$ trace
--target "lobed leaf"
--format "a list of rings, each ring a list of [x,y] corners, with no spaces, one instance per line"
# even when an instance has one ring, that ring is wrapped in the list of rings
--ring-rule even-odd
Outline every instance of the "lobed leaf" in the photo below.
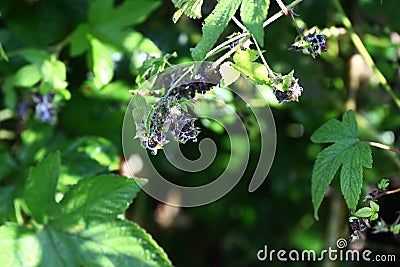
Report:
[[[202,29],[203,35],[200,41],[196,46],[191,52],[194,60],[203,60],[208,51],[210,51],[220,35],[226,27],[238,8],[242,0],[220,0],[210,15],[205,19],[203,28]]]
[[[340,167],[341,167],[340,183],[342,193],[346,201],[347,206],[351,209],[355,209],[361,193],[363,178],[363,167],[372,168],[372,159],[370,147],[366,143],[362,143],[357,139],[358,129],[355,114],[351,109],[343,115],[343,121],[333,120],[328,121],[315,131],[311,138],[312,141],[317,143],[334,142],[331,146],[327,147],[318,154],[312,173],[312,183],[311,187],[315,218],[318,219],[318,211],[329,185]]]
[[[174,13],[173,18],[173,22],[176,23],[182,15],[183,13],[189,17],[192,18],[201,18],[202,14],[201,13],[201,9],[203,2],[203,0],[172,0],[173,4],[174,3],[175,7],[180,8]]]

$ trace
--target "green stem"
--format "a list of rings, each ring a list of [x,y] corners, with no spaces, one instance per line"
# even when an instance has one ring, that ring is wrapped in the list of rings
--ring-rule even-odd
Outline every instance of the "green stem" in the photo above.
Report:
[[[213,55],[218,52],[225,46],[241,38],[244,38],[246,42],[250,38],[251,34],[246,30],[246,31],[239,35],[232,38],[219,45],[215,48],[208,52],[205,58],[205,59]],[[264,28],[282,16],[285,15],[284,11],[280,10],[282,11],[277,12],[263,23],[263,28]],[[229,51],[225,54],[223,56],[224,59],[219,62],[219,64],[213,64],[216,66],[223,62],[226,59],[232,54],[233,54],[232,50],[235,50],[236,47],[240,47],[244,42],[243,43],[241,42],[240,46],[236,45],[233,49]],[[286,9],[291,10],[303,0],[295,0],[295,1],[288,5]],[[236,23],[237,25],[243,29],[243,28]],[[241,22],[240,25],[242,25]],[[235,18],[234,21],[235,23]]]
[[[376,65],[373,60],[363,43],[361,39],[358,34],[354,32],[352,24],[348,17],[346,15],[341,5],[339,0],[334,0],[333,2],[335,6],[339,12],[339,17],[342,23],[350,34],[350,37],[354,45],[360,54],[366,62],[372,69],[374,73],[378,79],[381,85],[392,98],[396,105],[400,108],[400,100],[394,93],[392,89],[388,83],[385,77]]]

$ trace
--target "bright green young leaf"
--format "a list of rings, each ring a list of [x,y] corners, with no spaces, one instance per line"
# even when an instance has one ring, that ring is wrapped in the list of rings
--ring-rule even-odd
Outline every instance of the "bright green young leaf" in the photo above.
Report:
[[[30,65],[26,65],[18,70],[15,75],[14,78],[14,84],[15,86],[28,87],[32,87],[39,82],[42,78],[40,69],[38,65],[34,64],[28,64]]]
[[[5,52],[1,43],[0,44],[0,57],[6,61],[8,62],[9,60]]]
[[[352,216],[362,218],[368,218],[374,214],[375,212],[369,207],[364,207],[360,209],[353,213]]]
[[[194,60],[203,60],[208,51],[210,51],[220,35],[226,27],[238,8],[242,0],[220,0],[210,15],[205,19],[203,28],[202,29],[203,35],[200,41],[196,46],[191,52]]]
[[[342,123],[335,119],[327,122],[317,129],[311,137],[311,140],[316,143],[325,143],[334,142],[334,144],[321,151],[318,155],[313,169],[312,178],[312,198],[314,209],[314,216],[318,220],[318,210],[321,204],[327,189],[339,168],[342,167],[340,178],[341,190],[347,205],[351,209],[355,209],[361,193],[363,178],[363,167],[372,168],[372,159],[370,147],[365,143],[359,141],[357,137],[358,135],[358,129],[355,114],[351,109],[343,115]]]
[[[389,179],[381,179],[378,184],[378,189],[383,190],[385,191],[389,185]]]
[[[370,222],[371,221],[378,219],[379,215],[378,213],[374,213],[370,218]]]
[[[50,215],[56,210],[55,193],[58,179],[60,163],[60,152],[55,152],[50,154],[45,158],[35,167],[30,170],[30,173],[25,186],[24,197],[25,203],[32,217],[40,223],[46,223]]]
[[[117,216],[122,214],[140,189],[138,183],[144,184],[146,180],[132,179],[128,179],[124,177],[115,175],[99,175],[101,176],[90,177],[82,179],[67,192],[60,203],[60,207],[58,211],[55,219],[60,226],[67,221],[69,222],[77,222],[81,220],[89,221],[92,220],[106,220],[117,219]]]
[[[50,59],[52,60],[44,60],[41,66],[41,71],[43,80],[42,84],[43,84],[47,85],[44,91],[42,91],[43,94],[47,93],[53,90],[65,89],[67,87],[66,76],[66,68],[64,63],[60,61],[55,59]]]
[[[269,85],[270,83],[269,74],[267,69],[264,65],[260,63],[254,62],[259,56],[258,52],[255,50],[240,50],[234,54],[233,59],[234,63],[233,67],[249,78],[253,82],[256,84],[265,84]]]
[[[94,81],[97,87],[101,88],[103,86],[107,84],[112,80],[114,72],[114,63],[112,59],[114,53],[114,49],[107,45],[103,43],[99,40],[91,36],[90,42],[92,51],[92,61],[93,65],[92,68],[94,76]]]
[[[176,23],[179,19],[183,13],[187,16],[191,18],[201,18],[202,14],[201,13],[201,9],[203,2],[203,0],[172,0],[173,4],[174,3],[175,7],[180,8],[174,13],[173,18],[173,22]]]
[[[390,226],[390,231],[394,234],[396,235],[400,233],[400,224],[398,224]]]
[[[369,204],[370,204],[370,208],[375,212],[379,212],[379,206],[376,202],[372,201],[370,201]]]
[[[243,0],[240,11],[240,15],[242,20],[244,24],[250,32],[252,34],[253,34],[258,43],[262,46],[264,45],[264,32],[263,23],[267,17],[267,13],[269,6],[269,0]]]

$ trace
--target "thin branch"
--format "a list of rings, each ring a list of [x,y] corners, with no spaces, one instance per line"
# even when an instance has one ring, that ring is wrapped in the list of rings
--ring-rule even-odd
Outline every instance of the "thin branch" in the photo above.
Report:
[[[369,145],[372,146],[386,150],[393,152],[399,155],[400,155],[400,150],[396,149],[386,145],[380,143],[368,141],[364,141]]]
[[[244,32],[248,31],[246,27],[234,16],[232,16],[232,19],[238,27],[242,29]]]
[[[240,48],[241,44],[242,45],[250,38],[251,34],[246,30],[246,32],[242,33],[241,37],[243,38],[241,42],[238,44],[232,49],[225,54],[215,62],[214,63],[212,68],[215,68]],[[286,14],[281,10],[268,19],[262,24],[264,28],[282,16]],[[304,0],[295,0],[295,1],[288,5],[286,9],[291,10],[296,6]],[[222,44],[207,53],[206,58],[210,57],[212,55],[216,52],[223,47]],[[223,43],[223,44],[227,45],[241,38],[237,37],[239,38],[235,39],[233,38]],[[213,51],[213,53],[210,52]]]
[[[218,52],[223,48],[231,43],[235,42],[236,40],[240,40],[242,38],[247,36],[249,34],[246,32],[235,36],[230,39],[226,41],[225,41],[213,49],[208,52],[205,57],[205,59],[209,58],[209,57]]]
[[[378,198],[382,196],[387,195],[398,193],[400,192],[400,188],[399,188],[392,190],[388,191],[384,191],[379,194],[378,197]]]
[[[253,35],[252,38],[259,54],[262,61],[265,67],[266,67],[270,77],[273,78],[275,78],[275,74],[274,73],[267,63],[267,62],[264,57],[262,52],[255,38],[254,37]]]

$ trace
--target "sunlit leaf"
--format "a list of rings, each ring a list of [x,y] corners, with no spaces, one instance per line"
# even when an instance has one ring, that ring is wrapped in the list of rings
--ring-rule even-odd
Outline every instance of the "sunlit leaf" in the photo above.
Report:
[[[205,19],[204,24],[202,28],[203,35],[200,41],[196,46],[191,52],[194,60],[203,60],[208,51],[210,51],[220,35],[226,27],[238,8],[242,0],[220,0],[210,15]]]
[[[240,11],[240,15],[243,22],[246,27],[247,27],[251,34],[253,34],[258,43],[262,46],[264,45],[264,32],[263,23],[267,17],[267,13],[269,6],[269,0],[243,0]]]
[[[55,152],[50,154],[35,167],[31,169],[25,188],[24,197],[25,203],[32,217],[40,223],[46,223],[49,215],[53,213],[56,209],[55,194],[58,179],[60,164],[60,152]]]
[[[180,8],[174,13],[173,18],[173,22],[176,23],[179,19],[183,13],[189,17],[192,18],[201,18],[202,14],[201,13],[201,9],[203,2],[203,0],[172,0],[172,1],[177,8]]]

